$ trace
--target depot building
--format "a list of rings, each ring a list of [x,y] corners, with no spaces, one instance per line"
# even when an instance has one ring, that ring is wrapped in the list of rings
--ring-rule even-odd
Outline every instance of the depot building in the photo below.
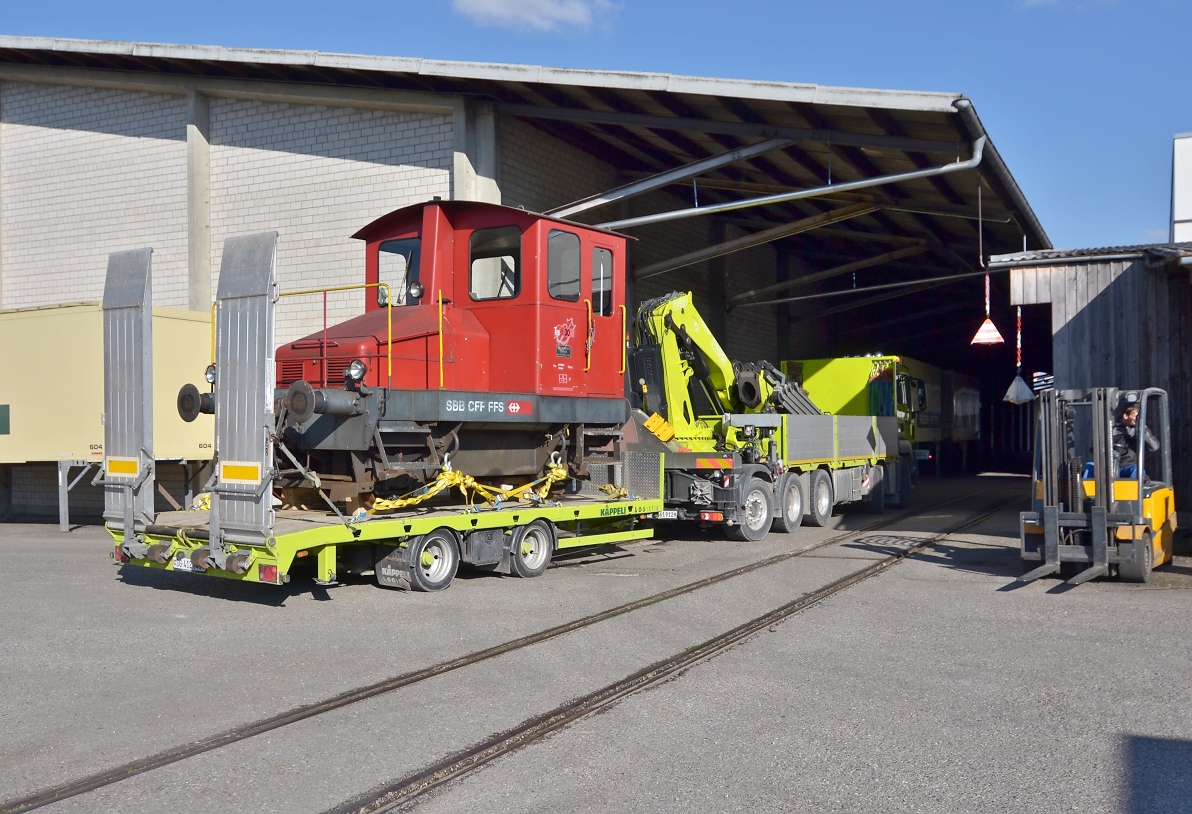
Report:
[[[152,246],[153,305],[170,311],[192,348],[173,363],[189,381],[201,380],[206,330],[225,238],[256,232],[278,231],[277,278],[283,291],[330,288],[364,281],[364,244],[351,236],[386,212],[437,197],[498,203],[614,229],[630,236],[628,306],[676,290],[687,290],[733,359],[779,361],[881,352],[903,354],[978,377],[989,411],[981,414],[971,460],[1029,448],[1028,416],[997,403],[1015,371],[1008,274],[990,278],[990,314],[1010,339],[1010,348],[974,350],[968,342],[985,316],[984,257],[1053,248],[969,99],[955,93],[848,88],[792,83],[256,49],[0,37],[0,310],[20,313],[3,330],[11,359],[0,370],[0,489],[5,517],[56,515],[60,462],[88,463],[103,454],[54,430],[102,418],[78,399],[103,383],[96,338],[52,328],[29,345],[36,320],[57,308],[97,306],[111,252]],[[277,342],[287,342],[363,312],[365,292],[350,289],[319,299],[288,298],[279,306]],[[1047,314],[1033,308],[1026,318],[1027,368],[1051,370]],[[28,366],[36,362],[64,371],[73,360],[87,369],[31,392]],[[72,493],[75,513],[98,515],[103,493],[85,478]],[[158,473],[177,499],[195,472]]]

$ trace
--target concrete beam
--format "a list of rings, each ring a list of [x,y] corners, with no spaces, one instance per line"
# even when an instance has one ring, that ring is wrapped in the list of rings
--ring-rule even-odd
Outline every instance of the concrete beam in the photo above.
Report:
[[[187,208],[188,242],[188,308],[193,311],[208,311],[212,302],[211,283],[210,182],[210,105],[207,95],[192,90],[188,97],[187,140]]]
[[[451,115],[455,108],[454,98],[438,94],[407,91],[332,87],[282,82],[167,76],[126,72],[29,65],[0,65],[0,80],[122,90],[182,96],[195,91],[211,97],[282,103]]]
[[[453,188],[453,199],[501,203],[501,195],[498,176],[498,161],[495,111],[491,102],[460,98],[455,101],[453,111],[454,137]]]

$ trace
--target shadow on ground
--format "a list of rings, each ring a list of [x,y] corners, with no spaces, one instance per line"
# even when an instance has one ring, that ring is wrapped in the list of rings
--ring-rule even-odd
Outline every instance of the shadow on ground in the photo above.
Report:
[[[1128,779],[1124,810],[1130,814],[1154,814],[1158,812],[1192,812],[1192,740],[1128,736],[1123,741],[1124,761],[1127,767]]]

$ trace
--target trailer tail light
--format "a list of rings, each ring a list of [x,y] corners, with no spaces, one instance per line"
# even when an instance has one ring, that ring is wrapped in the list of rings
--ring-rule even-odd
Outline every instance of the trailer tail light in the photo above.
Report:
[[[724,516],[722,512],[714,511],[701,511],[699,517],[701,521],[710,522],[723,522]]]
[[[258,568],[258,578],[260,582],[278,583],[278,566],[274,564],[267,564],[261,563]]]

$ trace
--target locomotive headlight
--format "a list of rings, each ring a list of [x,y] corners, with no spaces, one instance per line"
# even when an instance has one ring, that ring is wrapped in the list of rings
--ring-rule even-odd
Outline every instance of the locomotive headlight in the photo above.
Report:
[[[205,371],[205,379],[208,383],[213,385],[216,380],[216,368],[215,364],[210,364]]]
[[[367,366],[361,359],[355,359],[350,364],[346,372],[348,377],[353,381],[360,382],[364,377],[367,371]]]

